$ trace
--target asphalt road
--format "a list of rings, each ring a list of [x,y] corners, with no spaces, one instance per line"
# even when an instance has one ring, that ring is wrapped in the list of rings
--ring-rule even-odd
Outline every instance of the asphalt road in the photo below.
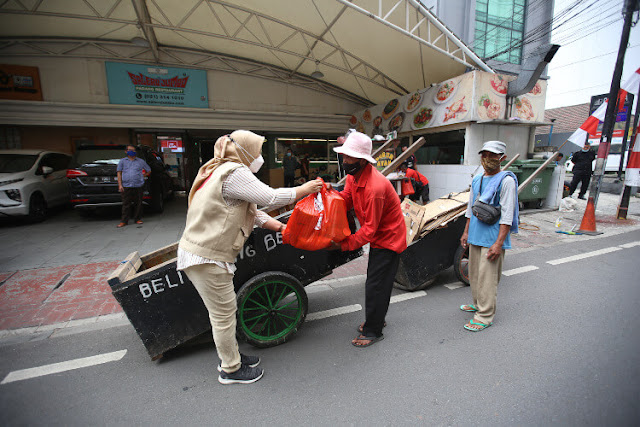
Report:
[[[452,286],[454,276],[448,271],[424,294],[390,305],[384,340],[367,349],[355,349],[350,343],[363,316],[363,310],[307,322],[292,341],[276,348],[257,350],[243,344],[241,350],[262,356],[265,378],[252,385],[223,386],[217,382],[215,348],[206,343],[170,352],[159,362],[152,362],[131,326],[110,327],[25,342],[0,342],[0,425],[176,425],[262,425],[269,424],[346,425],[418,424],[440,425],[636,425],[640,415],[640,376],[638,327],[640,323],[638,265],[640,258],[640,231],[538,249],[506,256],[504,275],[500,284],[497,316],[493,327],[475,334],[461,328],[470,316],[457,308],[470,300],[470,288]],[[363,303],[363,284],[346,282],[345,286],[310,294],[310,312]],[[113,356],[115,361],[12,382],[20,370],[126,350]],[[583,254],[592,256],[568,262],[548,263]]]

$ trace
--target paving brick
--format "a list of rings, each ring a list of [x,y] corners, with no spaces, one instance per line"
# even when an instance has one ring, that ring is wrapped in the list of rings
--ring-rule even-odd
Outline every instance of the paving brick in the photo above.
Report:
[[[74,266],[69,277],[59,289],[58,289],[49,297],[48,302],[74,301],[84,298],[104,298],[105,295],[111,295],[111,290],[107,282],[108,276],[114,271],[118,264],[117,262],[102,262],[84,265]]]
[[[8,279],[0,288],[0,308],[8,306],[17,306],[43,302],[51,293],[56,285],[64,276],[72,271],[73,266],[20,271]]]
[[[0,275],[0,284],[6,280],[10,277],[16,272],[14,271],[12,272],[1,272]]]

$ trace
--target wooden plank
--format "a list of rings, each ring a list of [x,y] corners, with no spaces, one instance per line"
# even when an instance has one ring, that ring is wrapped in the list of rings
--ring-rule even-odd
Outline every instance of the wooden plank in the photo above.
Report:
[[[178,242],[175,242],[143,256],[141,259],[145,269],[148,269],[154,266],[162,263],[168,260],[176,257]]]
[[[377,149],[372,153],[372,156],[375,160],[377,156],[384,151],[394,143],[398,140],[396,139],[392,139],[387,141],[383,144]]]
[[[120,284],[124,282],[131,272],[135,273],[141,264],[140,254],[136,251],[129,254],[109,277],[108,280],[109,285],[112,286]]]
[[[420,137],[420,138],[407,148],[407,150],[403,152],[386,167],[380,172],[385,176],[394,171],[407,159],[419,149],[426,141],[424,137]]]

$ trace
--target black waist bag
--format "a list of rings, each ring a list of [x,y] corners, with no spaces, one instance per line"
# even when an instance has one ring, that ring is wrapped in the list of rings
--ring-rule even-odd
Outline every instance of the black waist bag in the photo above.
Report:
[[[482,182],[483,180],[481,176],[480,181],[480,188],[478,197],[472,206],[472,212],[475,217],[480,221],[489,225],[493,225],[500,219],[501,215],[501,210],[499,206],[497,207],[487,203],[483,202],[480,200],[482,188]]]

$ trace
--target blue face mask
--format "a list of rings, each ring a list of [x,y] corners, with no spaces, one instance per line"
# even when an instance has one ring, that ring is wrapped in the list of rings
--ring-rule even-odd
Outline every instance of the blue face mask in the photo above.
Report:
[[[293,154],[290,153],[285,154],[289,157]]]
[[[134,151],[128,150],[130,151],[126,151],[126,153],[128,156],[135,157],[136,155],[136,151]]]

